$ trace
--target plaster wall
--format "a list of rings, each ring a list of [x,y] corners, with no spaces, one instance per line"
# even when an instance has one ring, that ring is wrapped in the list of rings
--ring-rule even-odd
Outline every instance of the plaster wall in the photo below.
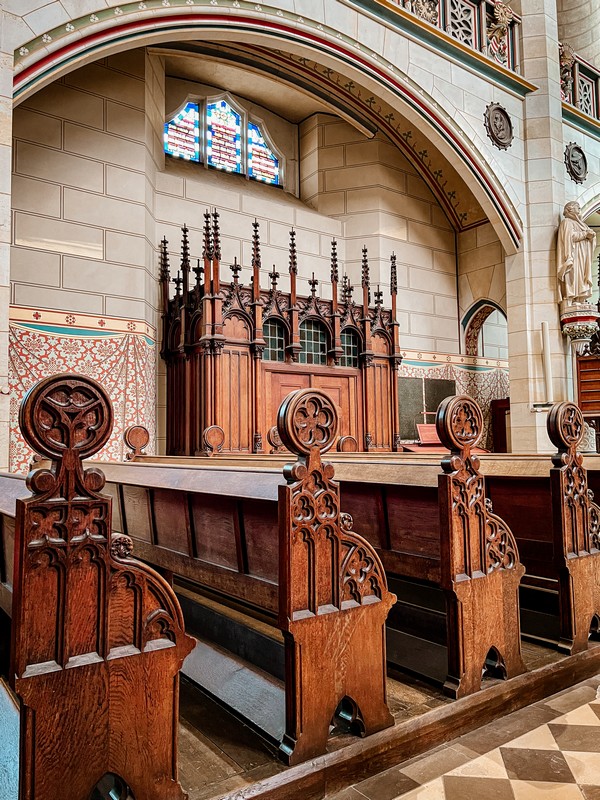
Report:
[[[371,289],[381,286],[385,302],[389,303],[390,254],[396,252],[398,274],[398,318],[402,348],[448,353],[459,353],[457,313],[456,247],[454,230],[433,194],[404,155],[380,132],[370,139],[344,121],[324,113],[311,116],[301,126],[300,150],[301,160],[301,195],[306,203],[342,222],[345,241],[345,268],[355,288],[355,300],[360,301],[362,246],[368,247]]]
[[[596,0],[558,0],[558,33],[560,41],[570,44],[578,55],[600,68],[600,41],[597,34],[600,23],[600,6]]]
[[[491,300],[506,311],[506,282],[504,257],[504,251],[492,226],[488,223],[476,228],[458,234],[458,257],[459,311],[461,321],[472,306],[481,300]]]
[[[510,327],[511,389],[514,428],[519,430],[517,440],[530,450],[545,446],[542,421],[533,421],[529,405],[541,398],[541,359],[536,330],[542,316],[551,323],[553,349],[559,362],[555,380],[555,397],[566,396],[565,356],[556,307],[549,298],[555,294],[555,272],[551,247],[559,212],[566,198],[563,156],[565,142],[562,131],[557,51],[559,33],[555,0],[523,4],[522,63],[524,77],[540,88],[523,99],[498,76],[494,77],[468,65],[462,57],[451,58],[425,43],[422,38],[410,36],[398,25],[341,2],[308,3],[303,0],[279,0],[272,6],[261,5],[259,9],[228,7],[232,21],[242,14],[260,24],[286,24],[292,33],[283,45],[299,56],[312,55],[308,36],[324,41],[322,61],[335,69],[340,67],[333,50],[339,45],[350,49],[354,56],[344,66],[349,81],[360,79],[366,88],[401,110],[417,133],[437,144],[474,189],[507,253],[507,307]],[[5,273],[0,274],[0,293],[8,280],[10,136],[10,81],[43,55],[52,57],[63,45],[75,45],[89,33],[107,31],[126,21],[130,13],[141,24],[155,18],[157,28],[148,28],[147,39],[161,40],[160,25],[189,9],[173,0],[170,5],[137,10],[105,0],[4,0],[0,30],[2,121],[0,208],[0,250]],[[500,219],[503,215],[482,190],[483,183],[448,144],[449,140],[439,124],[430,124],[407,96],[411,93],[436,113],[457,140],[469,151],[507,210],[512,206],[524,228],[520,250],[516,251]],[[513,118],[516,138],[509,151],[495,151],[482,128],[484,106],[493,100],[505,106]],[[6,321],[0,315],[0,384],[6,357]],[[212,13],[210,0],[196,0],[193,13],[204,23]],[[230,36],[264,44],[264,34],[250,29]],[[594,130],[580,128],[587,147],[595,138]],[[192,26],[175,35],[183,40],[198,33]],[[580,197],[595,194],[589,183],[579,189]],[[114,51],[125,46],[108,40],[105,46]],[[205,26],[202,36],[220,36]],[[380,81],[370,67],[385,77]],[[358,64],[363,61],[369,65],[365,71]],[[403,88],[392,88],[388,79]]]

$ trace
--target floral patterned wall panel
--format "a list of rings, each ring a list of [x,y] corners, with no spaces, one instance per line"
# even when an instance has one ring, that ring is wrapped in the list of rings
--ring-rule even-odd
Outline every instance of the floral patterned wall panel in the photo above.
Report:
[[[131,424],[141,424],[148,428],[150,435],[150,444],[146,451],[151,453],[155,439],[156,375],[156,348],[153,329],[141,322],[12,307],[9,340],[10,436],[10,469],[14,472],[27,473],[32,454],[19,432],[18,417],[20,403],[27,390],[39,380],[49,375],[64,372],[72,372],[89,376],[99,381],[109,393],[114,407],[115,425],[109,442],[97,456],[105,460],[124,460],[123,432]]]
[[[480,357],[409,352],[405,350],[399,372],[400,377],[413,377],[450,380],[455,381],[457,394],[466,394],[478,402],[482,410],[484,418],[484,431],[480,445],[486,449],[492,449],[493,445],[491,433],[491,400],[509,397],[509,385],[508,362]]]

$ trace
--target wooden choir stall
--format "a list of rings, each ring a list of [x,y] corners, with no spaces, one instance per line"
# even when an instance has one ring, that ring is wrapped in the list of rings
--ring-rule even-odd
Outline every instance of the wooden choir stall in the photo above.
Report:
[[[215,453],[263,453],[279,446],[275,424],[278,407],[292,390],[310,388],[325,390],[341,411],[337,449],[349,451],[395,451],[400,449],[397,370],[400,360],[396,314],[397,276],[394,254],[391,259],[391,310],[384,309],[379,286],[372,304],[367,249],[363,248],[361,298],[357,304],[352,297],[354,288],[344,274],[340,283],[336,241],[331,244],[331,301],[317,296],[318,281],[312,277],[310,297],[300,297],[296,290],[298,267],[295,230],[290,231],[288,272],[290,292],[281,292],[278,287],[279,274],[273,266],[270,289],[260,288],[261,256],[258,221],[252,225],[252,282],[247,288],[238,281],[241,268],[237,261],[231,266],[232,280],[226,282],[221,274],[221,250],[218,212],[205,212],[203,256],[192,270],[187,227],[183,228],[180,266],[172,280],[169,269],[168,242],[162,239],[160,267],[163,329],[162,355],[167,368],[167,454],[175,455],[198,455]],[[170,285],[173,281],[176,290],[171,298]]]

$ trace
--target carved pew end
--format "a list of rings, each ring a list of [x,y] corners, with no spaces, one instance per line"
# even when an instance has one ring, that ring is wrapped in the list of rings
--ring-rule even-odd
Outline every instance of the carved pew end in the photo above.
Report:
[[[449,697],[458,698],[480,689],[483,674],[495,673],[506,678],[522,674],[526,669],[521,656],[519,599],[519,585],[525,569],[520,562],[515,538],[506,523],[492,511],[491,503],[486,497],[485,480],[479,469],[479,459],[470,452],[479,442],[483,432],[483,415],[477,403],[468,396],[451,396],[442,401],[437,411],[436,426],[441,443],[451,451],[442,461],[443,474],[438,479],[440,507],[441,586],[446,596],[448,657],[449,670],[444,690]]]
[[[83,461],[98,452],[108,441],[114,420],[109,396],[97,382],[85,376],[63,374],[43,379],[28,392],[20,408],[20,427],[28,445],[51,461],[51,468],[34,470],[26,479],[33,496],[16,500],[15,548],[12,611],[11,687],[21,702],[20,796],[42,800],[87,800],[103,785],[132,793],[136,800],[185,800],[186,796],[177,780],[178,672],[195,641],[184,633],[182,611],[171,588],[153,569],[130,557],[133,545],[128,535],[112,535],[112,500],[101,493],[105,476],[96,466],[84,470]],[[57,758],[57,741],[64,756]]]
[[[558,451],[552,458],[554,466],[550,471],[553,517],[554,557],[559,585],[560,638],[557,649],[570,655],[587,649],[589,638],[597,639],[600,615],[600,508],[593,500],[593,495],[588,488],[587,471],[583,466],[583,457],[578,450],[585,432],[583,415],[578,406],[569,402],[556,403],[550,410],[547,419],[548,435]]]
[[[283,469],[288,485],[279,487],[280,542],[279,621],[284,634],[286,665],[286,730],[279,754],[287,763],[294,764],[324,752],[331,723],[337,713],[348,721],[353,731],[366,735],[393,724],[393,718],[386,705],[386,671],[385,620],[396,597],[388,591],[385,573],[379,557],[368,542],[352,530],[352,518],[340,511],[339,484],[333,480],[334,470],[331,464],[322,462],[321,456],[333,446],[337,435],[338,413],[330,398],[323,391],[307,389],[293,392],[283,401],[278,414],[278,431],[283,445],[299,459]]]

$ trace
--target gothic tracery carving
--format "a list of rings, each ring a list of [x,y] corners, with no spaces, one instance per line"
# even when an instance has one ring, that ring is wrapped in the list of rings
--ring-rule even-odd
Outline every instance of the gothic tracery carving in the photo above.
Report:
[[[518,552],[514,536],[504,521],[493,513],[490,501],[486,497],[484,476],[479,471],[480,461],[470,450],[478,445],[483,433],[483,415],[477,403],[467,396],[448,397],[440,404],[436,420],[437,432],[443,444],[451,451],[451,455],[442,461],[443,471],[451,477],[452,493],[452,513],[455,521],[462,529],[464,542],[468,543],[459,557],[462,569],[466,575],[472,575],[479,570],[490,573],[498,569],[513,569],[518,563]],[[483,550],[477,551],[477,542],[484,543]]]

